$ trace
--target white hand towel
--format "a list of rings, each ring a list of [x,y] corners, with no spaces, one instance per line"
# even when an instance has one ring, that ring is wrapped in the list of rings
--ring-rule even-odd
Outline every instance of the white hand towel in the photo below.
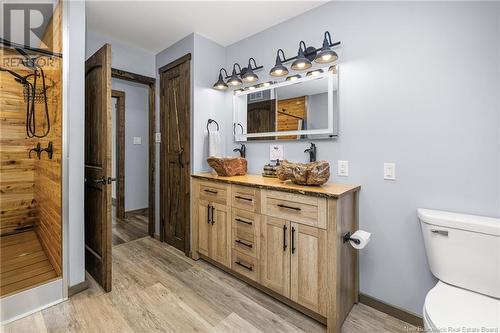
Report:
[[[221,139],[220,132],[218,131],[209,131],[208,136],[208,156],[211,157],[222,157],[221,154]]]

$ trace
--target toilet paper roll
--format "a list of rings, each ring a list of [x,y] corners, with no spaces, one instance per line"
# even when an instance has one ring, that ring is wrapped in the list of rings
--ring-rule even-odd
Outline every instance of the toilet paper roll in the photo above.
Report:
[[[359,244],[357,244],[352,240],[349,241],[351,245],[352,246],[356,249],[363,249],[368,243],[370,241],[371,233],[367,232],[363,230],[358,230],[351,235],[351,239],[354,239],[359,240]]]

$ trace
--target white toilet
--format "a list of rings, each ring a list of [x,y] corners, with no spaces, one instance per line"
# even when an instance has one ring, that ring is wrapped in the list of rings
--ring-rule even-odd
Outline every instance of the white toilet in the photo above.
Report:
[[[429,291],[426,297],[423,310],[423,317],[425,329],[432,332],[500,332],[500,219],[424,209],[418,209],[418,216],[420,220],[430,270],[439,280],[435,287]]]

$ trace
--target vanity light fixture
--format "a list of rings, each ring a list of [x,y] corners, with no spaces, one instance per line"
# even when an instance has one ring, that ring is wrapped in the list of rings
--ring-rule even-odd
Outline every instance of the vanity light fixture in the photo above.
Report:
[[[312,52],[311,48],[307,48],[305,42],[300,40],[298,54],[296,60],[292,63],[291,68],[294,70],[305,70],[311,67],[312,65],[311,61],[305,56],[305,52],[309,49],[309,52]],[[316,51],[313,47],[314,51],[315,52]]]
[[[225,69],[223,68],[221,68],[219,72],[219,76],[217,81],[213,86],[214,89],[221,90],[225,90],[229,87],[228,86],[224,81],[222,74],[222,72],[225,72],[226,77],[227,75],[227,73]]]
[[[330,32],[326,31],[324,35],[324,37],[323,44],[321,49],[317,55],[314,61],[321,64],[329,63],[337,60],[338,56],[336,52],[332,50],[331,51],[330,45],[332,44]]]
[[[256,87],[254,86],[249,86],[244,89],[246,90],[251,91],[256,89]]]
[[[244,89],[243,88],[239,88],[235,90],[234,89],[234,93],[238,94],[244,91]]]
[[[289,73],[288,69],[281,63],[286,60],[283,49],[278,49],[276,59],[275,65],[270,71],[270,75],[278,77],[285,76]],[[281,51],[282,58],[280,57],[280,53]]]
[[[259,79],[257,75],[253,72],[251,64],[251,63],[253,59],[254,67],[257,67],[256,62],[254,58],[250,58],[248,64],[248,66],[241,71],[242,73],[241,77],[244,82],[254,82],[258,80]]]
[[[297,74],[296,75],[288,76],[286,79],[286,81],[295,81],[299,79],[300,77],[301,79],[301,75]]]
[[[271,81],[266,81],[268,82],[264,82],[259,85],[259,87],[267,87],[273,84],[275,82]]]
[[[324,72],[323,69],[317,69],[307,72],[306,76],[317,76]]]
[[[236,62],[233,66],[233,68],[231,76],[227,82],[227,84],[231,85],[232,86],[238,86],[242,84],[242,80],[238,77],[236,70],[236,65],[239,69],[241,73],[241,68],[239,64],[237,63]]]

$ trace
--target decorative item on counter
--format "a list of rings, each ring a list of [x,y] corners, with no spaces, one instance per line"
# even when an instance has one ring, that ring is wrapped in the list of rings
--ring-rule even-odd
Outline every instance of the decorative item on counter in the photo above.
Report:
[[[212,167],[219,176],[229,177],[233,176],[244,175],[247,173],[247,159],[240,157],[222,158],[214,157],[208,157],[207,161],[211,168]]]
[[[278,158],[275,165],[270,164],[270,163],[264,166],[262,176],[267,177],[273,178],[277,178],[277,176],[276,172],[277,168],[280,164],[280,160]]]
[[[284,160],[276,171],[278,178],[283,181],[290,180],[294,183],[300,185],[322,185],[328,181],[330,176],[330,167],[328,162],[324,161],[319,161],[308,163],[292,163]]]

